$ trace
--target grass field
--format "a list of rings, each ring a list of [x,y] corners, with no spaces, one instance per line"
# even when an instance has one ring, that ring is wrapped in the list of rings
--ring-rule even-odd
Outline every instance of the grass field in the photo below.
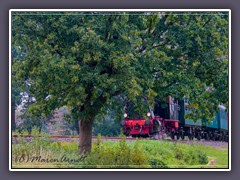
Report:
[[[209,163],[208,166],[204,166],[204,167],[209,168],[228,168],[228,147],[222,147],[221,149],[217,149],[213,147],[207,146],[205,146],[204,149],[205,153],[207,154]]]
[[[32,139],[31,142],[27,142],[24,138],[20,138],[17,144],[12,144],[12,168],[228,168],[228,150],[226,146],[219,149],[213,147],[194,144],[183,144],[176,142],[168,142],[149,140],[139,140],[132,142],[127,142],[124,138],[118,142],[110,141],[102,141],[100,135],[98,140],[93,142],[92,148],[92,152],[86,156],[80,156],[78,153],[78,144],[75,142],[52,142],[48,137]]]

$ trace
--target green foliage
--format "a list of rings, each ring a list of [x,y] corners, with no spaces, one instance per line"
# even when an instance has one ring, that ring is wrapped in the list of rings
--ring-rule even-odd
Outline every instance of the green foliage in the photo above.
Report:
[[[35,130],[38,129],[39,133],[41,132],[44,126],[53,116],[53,114],[50,114],[46,116],[41,115],[37,114],[33,114],[28,110],[30,109],[26,108],[22,110],[22,114],[19,116],[23,122],[19,125],[17,126],[17,130],[20,132],[24,131],[28,131],[28,134],[31,134],[32,131],[35,127]]]
[[[147,155],[146,157],[142,150],[143,147],[142,147],[141,143],[137,140],[134,144],[130,159],[131,159],[131,160],[130,164],[138,166],[141,165],[147,164]]]
[[[91,155],[86,158],[85,165],[86,167],[90,167],[111,168],[135,168],[148,167],[148,164],[147,159],[144,155],[141,149],[141,147],[137,146],[140,144],[136,142],[133,147],[129,146],[129,144],[127,143],[125,138],[124,137],[117,143],[113,144],[110,142],[104,142],[104,143],[98,140],[97,142],[93,144],[93,149]]]
[[[22,96],[21,92],[23,91],[21,89],[16,78],[13,78],[11,83],[12,87],[11,86],[12,100],[12,107],[15,111],[16,106],[20,105]],[[12,63],[14,63],[14,59],[20,59],[24,58],[24,54],[21,52],[20,48],[17,48],[17,47],[13,45],[12,48]],[[15,76],[15,73],[17,72],[13,72],[13,76]]]
[[[150,164],[152,168],[169,168],[163,161],[156,158],[151,158],[153,159],[149,159],[149,164]]]
[[[206,153],[202,152],[203,151],[198,150],[197,153],[199,161],[200,164],[204,164],[208,163],[208,159]]]
[[[93,135],[95,136],[99,134],[99,133],[103,136],[119,136],[121,127],[120,128],[120,124],[116,119],[114,120],[110,118],[112,117],[106,116],[101,117],[97,116],[93,126]],[[115,118],[114,116],[113,118]],[[102,119],[99,119],[100,118]]]
[[[78,132],[76,133],[79,134],[79,130],[78,119],[72,115],[69,111],[67,107],[65,107],[66,112],[64,112],[64,118],[63,118],[67,125],[67,127],[73,131],[74,131]]]
[[[19,12],[12,15],[12,41],[14,47],[21,47],[19,54],[24,52],[24,58],[13,58],[13,78],[21,85],[29,84],[29,91],[37,99],[30,110],[47,114],[51,111],[64,105],[71,107],[71,112],[75,117],[87,120],[92,119],[99,113],[105,104],[109,104],[115,96],[127,97],[133,102],[139,102],[140,97],[145,96],[149,104],[153,104],[154,97],[161,99],[169,95],[181,99],[184,95],[194,104],[198,104],[199,108],[205,110],[196,113],[199,117],[204,113],[208,116],[213,114],[215,107],[221,103],[228,104],[228,14],[223,12],[203,12],[196,15],[190,13],[160,13],[156,12],[150,13],[120,12],[77,12],[72,15],[67,12],[61,12],[57,15],[42,15],[41,11],[27,16],[22,14],[27,12]],[[207,86],[211,89],[206,91]],[[143,103],[136,103],[137,106]]]
[[[124,138],[120,140],[118,145],[117,147],[118,151],[115,152],[115,157],[116,165],[119,165],[119,167],[127,167],[128,165],[129,163],[130,165],[130,148],[127,146],[126,139]]]

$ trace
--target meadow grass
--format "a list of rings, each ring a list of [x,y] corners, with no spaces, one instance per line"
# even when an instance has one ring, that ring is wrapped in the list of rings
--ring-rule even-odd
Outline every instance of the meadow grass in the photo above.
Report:
[[[209,146],[205,146],[203,150],[208,156],[209,162],[211,162],[207,165],[209,166],[204,166],[204,168],[228,168],[228,147],[221,147],[221,149],[217,149],[213,147]]]
[[[195,144],[183,144],[176,142],[157,141],[148,139],[144,140],[137,140],[133,142],[127,142],[125,138],[117,142],[111,141],[103,141],[99,135],[98,139],[92,143],[92,152],[86,156],[80,156],[78,152],[78,143],[73,141],[67,142],[60,141],[52,142],[48,136],[39,138],[35,138],[28,142],[23,138],[18,138],[18,143],[12,145],[12,167],[15,168],[162,168],[228,168],[228,153],[227,148],[217,149],[212,147]]]

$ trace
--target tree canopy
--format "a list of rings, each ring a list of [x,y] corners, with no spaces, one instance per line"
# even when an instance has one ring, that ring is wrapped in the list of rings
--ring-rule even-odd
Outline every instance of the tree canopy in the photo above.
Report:
[[[197,107],[196,119],[202,116],[212,116],[219,104],[228,104],[228,12],[222,12],[132,12],[12,12],[12,44],[24,52],[26,58],[14,58],[13,70],[14,76],[18,84],[28,86],[31,94],[35,97],[36,101],[29,108],[34,113],[48,113],[55,109],[66,105],[71,108],[72,114],[78,119],[85,122],[91,122],[104,106],[114,107],[126,97],[140,106],[144,105],[146,100],[149,105],[153,104],[155,98],[161,99],[169,95],[179,99],[188,98],[193,107]]]

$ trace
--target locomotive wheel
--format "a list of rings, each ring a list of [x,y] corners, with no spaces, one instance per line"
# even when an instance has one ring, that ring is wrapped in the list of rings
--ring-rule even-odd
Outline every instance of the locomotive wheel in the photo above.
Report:
[[[225,134],[221,134],[221,141],[225,141],[225,137],[226,135]]]
[[[181,130],[179,133],[180,138],[183,140],[184,140],[185,136],[184,138],[184,133],[182,129]]]
[[[214,136],[212,133],[211,140],[214,141],[215,141]]]
[[[177,140],[181,139],[180,138],[180,136],[178,132],[177,134]]]
[[[220,134],[218,140],[221,141],[222,141],[222,134]]]
[[[228,135],[225,135],[225,141],[228,142]]]
[[[175,137],[175,132],[171,132],[171,139],[175,140],[173,139],[175,139],[174,135]]]
[[[199,132],[197,135],[197,140],[201,140],[201,134]]]
[[[148,138],[149,136],[150,135],[146,134],[145,133],[144,138]]]
[[[201,140],[201,137],[197,136],[197,140]]]
[[[181,133],[181,139],[184,140],[185,138],[184,133]]]
[[[193,140],[193,135],[191,134],[189,135],[188,136],[189,140]]]
[[[213,133],[210,133],[210,138],[209,136],[210,140],[213,140],[214,139],[213,135],[214,137]]]
[[[209,139],[209,135],[210,134],[206,133],[206,140],[209,140],[210,138]]]
[[[125,135],[128,136],[130,135],[130,128],[127,128],[126,131]]]
[[[213,134],[211,140],[215,141],[216,137],[215,139],[215,134]]]
[[[194,136],[191,136],[191,140],[194,140]]]

